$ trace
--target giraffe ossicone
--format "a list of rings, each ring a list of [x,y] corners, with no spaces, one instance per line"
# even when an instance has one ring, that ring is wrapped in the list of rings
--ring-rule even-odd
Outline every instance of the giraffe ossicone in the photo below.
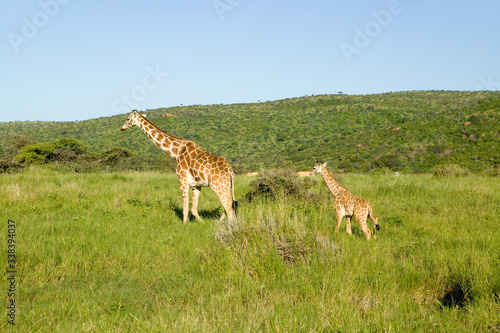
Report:
[[[374,223],[374,229],[373,238],[376,238],[375,231],[379,230],[378,219],[373,213],[372,208],[368,201],[353,195],[348,189],[339,184],[326,168],[327,162],[323,164],[321,162],[317,162],[317,163],[311,172],[311,176],[317,173],[321,174],[327,186],[335,197],[334,205],[336,212],[336,221],[335,232],[338,234],[342,218],[346,216],[346,232],[351,236],[351,218],[354,217],[361,227],[367,239],[370,239],[371,232],[367,225],[367,218],[370,217]]]
[[[237,203],[234,199],[234,173],[231,167],[225,158],[215,155],[204,150],[191,140],[178,138],[163,131],[135,110],[133,110],[121,128],[122,131],[134,126],[138,126],[146,135],[150,139],[165,152],[177,161],[176,174],[179,180],[183,199],[183,222],[186,223],[189,215],[189,189],[192,188],[193,194],[191,209],[191,213],[201,222],[202,220],[198,213],[197,208],[198,202],[202,187],[210,187],[215,193],[221,202],[225,211],[221,216],[220,221],[224,219],[226,212],[229,220],[233,220],[236,216],[236,211]]]

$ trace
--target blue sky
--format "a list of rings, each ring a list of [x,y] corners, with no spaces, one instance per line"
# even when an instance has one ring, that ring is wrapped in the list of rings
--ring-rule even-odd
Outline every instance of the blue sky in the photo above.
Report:
[[[367,94],[395,91],[422,90],[500,90],[500,0],[420,0],[346,1],[334,0],[300,1],[229,0],[155,1],[38,0],[3,2],[0,14],[0,122],[22,120],[65,121],[83,120],[126,113],[135,108],[140,110],[181,105],[246,103],[328,93]]]

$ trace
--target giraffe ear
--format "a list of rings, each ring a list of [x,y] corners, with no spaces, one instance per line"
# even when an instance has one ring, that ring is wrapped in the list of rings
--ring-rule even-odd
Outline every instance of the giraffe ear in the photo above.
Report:
[[[327,163],[326,161],[324,164],[323,162],[323,167],[326,167]]]
[[[148,116],[145,114],[141,115],[145,118]]]

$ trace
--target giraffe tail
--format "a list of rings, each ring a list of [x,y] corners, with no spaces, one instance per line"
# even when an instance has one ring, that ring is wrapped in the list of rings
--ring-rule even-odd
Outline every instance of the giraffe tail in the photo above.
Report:
[[[371,205],[369,208],[369,217],[373,220],[374,224],[374,227],[377,232],[380,228],[378,224],[378,219],[373,213]]]
[[[232,207],[234,211],[235,215],[236,216],[237,216],[238,206],[238,201],[235,200],[234,189],[234,173],[231,173],[231,181],[232,199]]]

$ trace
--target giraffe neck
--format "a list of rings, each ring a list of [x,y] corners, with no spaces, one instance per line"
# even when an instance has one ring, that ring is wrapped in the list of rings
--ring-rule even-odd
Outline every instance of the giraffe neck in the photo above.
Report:
[[[181,144],[184,140],[176,137],[165,132],[160,129],[155,125],[144,117],[138,114],[137,124],[146,135],[150,139],[159,147],[168,154],[172,157],[177,160],[179,149]]]
[[[321,169],[321,175],[322,175],[325,182],[330,190],[334,196],[336,196],[342,191],[346,189],[338,183],[325,167],[324,167],[322,168]]]

